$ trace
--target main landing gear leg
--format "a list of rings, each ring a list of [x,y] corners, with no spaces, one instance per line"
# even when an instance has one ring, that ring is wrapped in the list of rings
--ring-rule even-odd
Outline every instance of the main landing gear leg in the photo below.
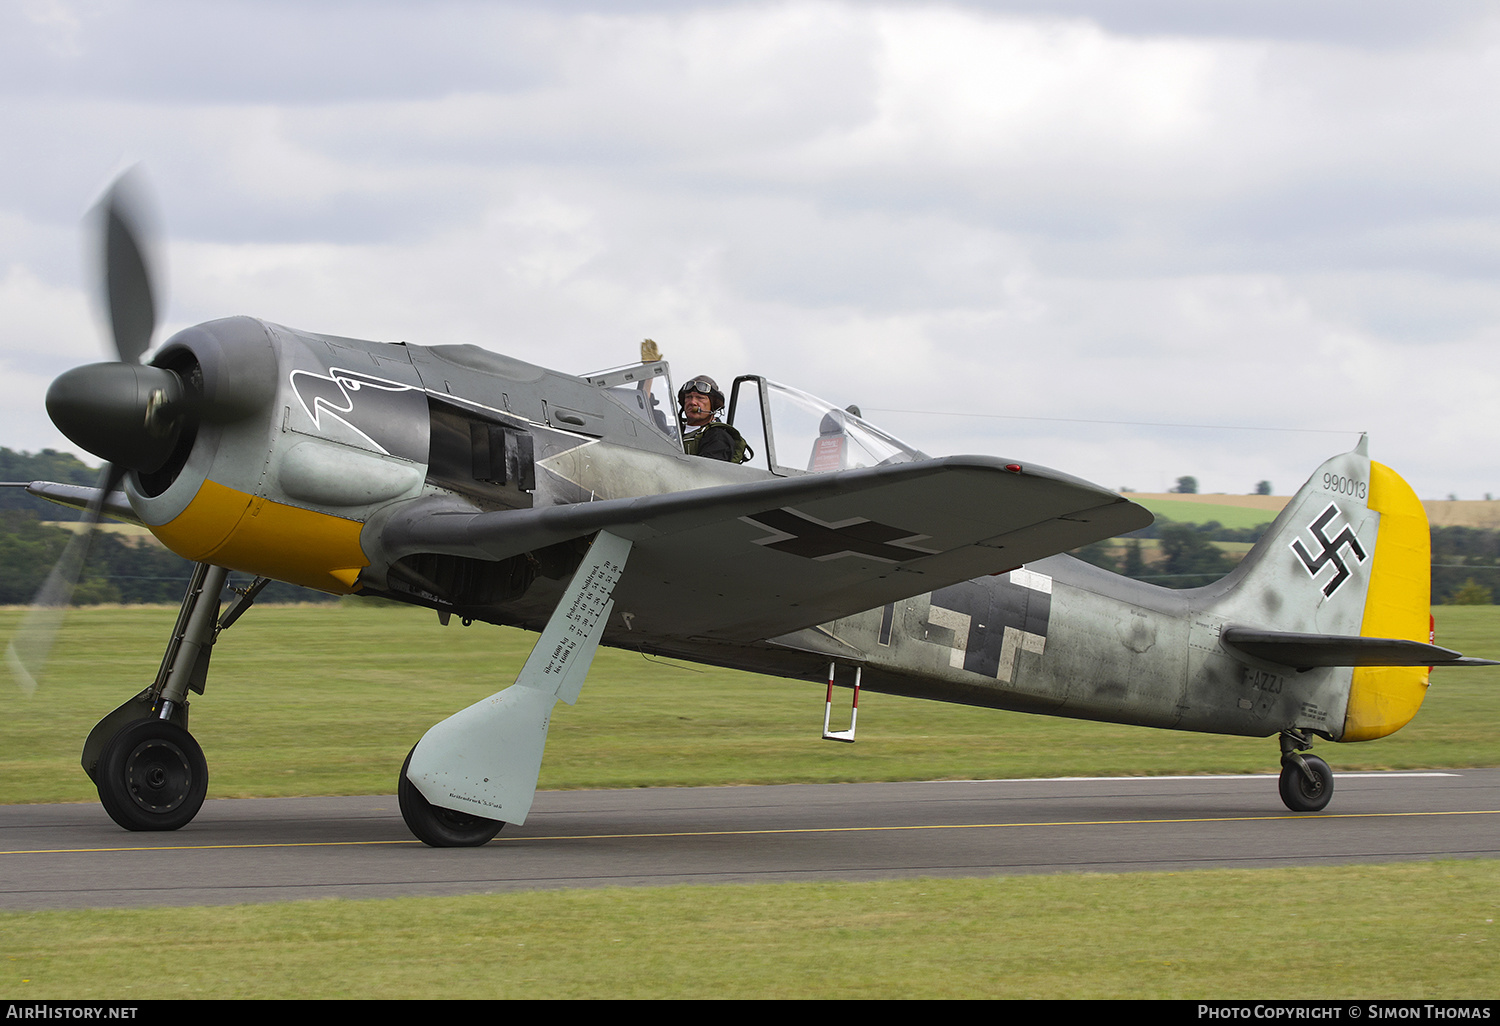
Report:
[[[203,694],[212,646],[217,636],[245,611],[268,581],[260,579],[242,592],[220,620],[218,599],[227,578],[227,569],[198,563],[184,597],[177,621],[154,683],[102,719],[89,734],[83,749],[82,766],[96,785],[102,806],[116,823],[128,830],[176,830],[191,821],[202,806],[207,790],[207,764],[201,748],[188,730],[188,690]]]
[[[1317,812],[1325,808],[1331,799],[1334,787],[1333,774],[1328,764],[1319,757],[1301,754],[1311,748],[1311,743],[1303,733],[1289,729],[1281,733],[1282,767],[1279,783],[1280,795],[1285,805],[1293,812]]]
[[[403,818],[415,836],[432,847],[478,846],[490,840],[507,823],[524,824],[534,797],[552,708],[558,700],[575,704],[614,605],[610,596],[621,576],[632,542],[606,532],[599,532],[513,685],[431,727],[409,754],[398,781],[398,798]]]

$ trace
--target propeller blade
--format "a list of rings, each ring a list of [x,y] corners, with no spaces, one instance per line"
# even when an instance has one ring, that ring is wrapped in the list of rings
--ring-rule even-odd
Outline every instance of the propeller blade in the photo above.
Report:
[[[79,532],[67,545],[6,648],[5,660],[23,693],[33,693],[53,646],[60,623],[76,589],[107,498],[131,468],[150,472],[160,467],[170,455],[192,400],[178,375],[169,370],[140,366],[140,358],[149,348],[158,322],[150,262],[147,258],[149,208],[145,186],[137,170],[118,177],[95,210],[100,230],[104,296],[118,363],[89,365],[63,374],[48,389],[48,410],[55,423],[74,441],[105,459],[96,496],[91,500]]]
[[[116,180],[101,203],[105,297],[115,348],[120,361],[134,364],[149,347],[156,325],[156,311],[151,270],[144,247],[149,241],[147,209],[144,186],[138,182],[139,173],[128,173]]]
[[[107,463],[101,471],[98,493],[90,502],[80,530],[67,545],[33,600],[31,607],[7,645],[5,661],[22,693],[29,696],[35,692],[38,681],[50,655],[57,633],[81,576],[96,529],[103,516],[102,506],[105,498],[115,490],[127,470]]]

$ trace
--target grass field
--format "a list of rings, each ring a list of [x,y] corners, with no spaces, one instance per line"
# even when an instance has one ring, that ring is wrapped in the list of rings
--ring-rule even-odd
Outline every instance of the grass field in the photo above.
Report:
[[[1275,771],[1279,759],[1275,740],[1220,737],[1032,716],[865,693],[857,745],[821,742],[822,687],[601,650],[578,705],[557,707],[539,786],[561,788],[914,779]],[[354,603],[256,608],[220,639],[205,696],[193,698],[191,726],[210,758],[210,797],[391,793],[404,755],[431,724],[509,684],[535,636],[482,625],[440,627],[434,615],[406,607]],[[77,764],[83,738],[99,718],[150,681],[176,613],[171,608],[81,608],[70,615],[39,693],[13,702],[0,724],[0,803],[94,800],[93,787]],[[1363,744],[1319,746],[1336,770],[1500,764],[1500,668],[1438,671],[1418,719],[1391,738]],[[1471,654],[1500,658],[1500,607],[1437,607],[1439,641]],[[21,613],[0,612],[0,638]]]
[[[1496,996],[1495,951],[1500,939],[1500,862],[1452,861],[1359,867],[1153,874],[1030,876],[983,879],[587,890],[427,899],[307,902],[208,909],[133,910],[0,915],[7,960],[0,988],[12,1001],[45,997],[133,999],[172,998],[1221,998],[1472,999]]]
[[[1233,529],[1253,528],[1274,521],[1278,511],[1255,508],[1199,502],[1181,499],[1166,499],[1149,496],[1128,495],[1155,515],[1179,522],[1200,524],[1217,521],[1224,526]]]
[[[52,912],[0,915],[6,962],[0,989],[9,999],[216,997],[1217,997],[1494,998],[1500,862],[1478,861],[1306,869],[577,891],[360,902],[328,901],[213,909]],[[1274,740],[1224,738],[1051,719],[868,694],[862,701],[858,745],[821,742],[822,688],[603,651],[576,707],[558,707],[543,769],[542,788],[1275,770]],[[429,612],[355,604],[257,608],[220,641],[206,697],[194,699],[192,727],[209,754],[212,796],[390,793],[404,753],[433,721],[510,683],[534,636],[482,626],[441,628]],[[0,803],[95,800],[77,761],[83,737],[97,719],[150,680],[175,609],[82,609],[71,615],[42,689],[31,700],[13,697],[0,727]],[[1317,748],[1338,769],[1500,765],[1500,668],[1439,671],[1418,719],[1391,739]],[[1500,659],[1500,607],[1437,607],[1439,643]],[[143,971],[142,937],[151,937],[149,964],[172,969]],[[0,637],[21,614],[0,611]]]
[[[1289,497],[1279,496],[1204,494],[1184,495],[1176,493],[1131,493],[1129,497],[1153,512],[1177,521],[1202,524],[1214,519],[1231,528],[1252,527],[1272,521]],[[1500,530],[1500,500],[1467,500],[1423,499],[1422,504],[1433,527],[1466,527],[1488,530]]]

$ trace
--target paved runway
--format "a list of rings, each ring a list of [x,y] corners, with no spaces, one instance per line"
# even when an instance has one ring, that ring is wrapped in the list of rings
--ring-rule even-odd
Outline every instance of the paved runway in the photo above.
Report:
[[[222,904],[330,897],[362,898],[458,894],[588,886],[956,876],[1322,864],[1500,855],[1500,769],[1418,774],[1341,774],[1326,814],[1292,816],[1280,805],[1274,776],[898,783],[542,792],[525,827],[509,827],[482,849],[433,850],[410,839],[393,797],[210,800],[193,824],[174,834],[133,834],[121,830],[94,804],[0,807],[0,909]]]

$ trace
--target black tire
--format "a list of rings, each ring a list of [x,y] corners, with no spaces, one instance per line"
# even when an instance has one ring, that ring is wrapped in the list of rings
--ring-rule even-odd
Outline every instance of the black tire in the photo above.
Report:
[[[1317,812],[1325,808],[1330,802],[1334,787],[1333,774],[1328,764],[1319,757],[1307,755],[1302,757],[1312,779],[1290,760],[1283,763],[1279,784],[1280,794],[1285,805],[1293,812]]]
[[[160,831],[180,829],[197,815],[206,796],[208,779],[207,764],[201,747],[187,730],[168,721],[152,718],[132,721],[118,731],[103,747],[96,770],[96,784],[101,804],[113,820],[123,828],[134,831]]]
[[[403,764],[398,783],[398,802],[403,818],[411,832],[425,844],[436,848],[481,846],[493,838],[504,826],[503,822],[482,818],[432,805],[408,779],[406,774],[412,757],[410,752]]]

